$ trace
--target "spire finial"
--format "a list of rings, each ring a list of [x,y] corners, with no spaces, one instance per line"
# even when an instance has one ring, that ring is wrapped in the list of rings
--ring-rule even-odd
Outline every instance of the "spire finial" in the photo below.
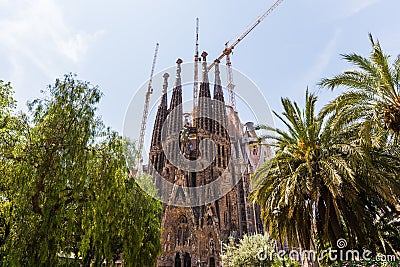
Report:
[[[203,59],[202,66],[202,82],[208,83],[208,74],[207,63],[206,58],[208,54],[206,51],[203,51],[201,55]]]
[[[169,74],[168,73],[164,73],[163,77],[164,79],[164,81],[162,93],[163,94],[167,93],[168,83]]]
[[[174,89],[181,85],[181,65],[183,61],[181,60],[183,59],[178,58],[176,62],[177,64],[176,74],[176,78],[174,86]]]
[[[203,59],[204,63],[206,60],[206,58],[208,54],[206,51],[203,51],[201,55]]]
[[[221,85],[220,73],[219,66],[220,61],[217,59],[213,62],[215,62],[215,84],[217,85]]]
[[[180,78],[181,69],[181,65],[183,61],[182,59],[178,58],[176,62],[177,63],[176,78]]]

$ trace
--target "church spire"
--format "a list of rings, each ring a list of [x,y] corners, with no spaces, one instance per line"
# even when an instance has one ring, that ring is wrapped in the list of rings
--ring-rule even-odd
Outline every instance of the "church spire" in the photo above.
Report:
[[[158,146],[161,144],[161,140],[162,128],[164,122],[167,117],[168,113],[167,106],[167,97],[168,79],[169,75],[170,74],[166,73],[163,75],[164,81],[161,100],[161,101],[158,108],[156,116],[155,124],[154,125],[151,144],[151,148]]]
[[[214,100],[217,100],[222,102],[225,103],[224,101],[224,97],[221,84],[221,80],[220,76],[219,65],[220,61],[216,59],[215,64],[215,73],[214,90]]]
[[[154,169],[160,174],[164,164],[165,157],[162,151],[161,141],[166,138],[162,138],[162,128],[168,114],[167,103],[167,96],[168,80],[169,74],[165,73],[163,76],[164,80],[161,101],[158,108],[154,125],[153,130],[149,158],[152,164]]]
[[[198,108],[197,121],[196,123],[197,127],[209,132],[211,131],[212,125],[211,127],[212,122],[210,118],[211,112],[211,98],[209,82],[208,75],[208,71],[206,58],[208,54],[204,51],[201,55],[203,60],[202,65],[202,79],[200,84]]]
[[[177,159],[179,151],[179,134],[182,129],[183,125],[183,120],[182,97],[181,72],[181,65],[183,61],[179,58],[176,62],[177,64],[175,81],[171,100],[169,110],[169,117],[167,120],[167,134],[166,138],[167,142],[167,158],[171,160]]]
[[[226,134],[227,124],[227,118],[224,97],[221,82],[219,66],[220,61],[216,59],[214,68],[215,70],[214,93],[213,109],[214,123],[214,133],[221,136],[226,137],[227,133]]]
[[[174,84],[173,92],[170,105],[170,111],[175,109],[177,107],[182,104],[182,95],[181,76],[181,63],[183,62],[182,59],[178,58],[176,62],[177,63],[176,76]]]

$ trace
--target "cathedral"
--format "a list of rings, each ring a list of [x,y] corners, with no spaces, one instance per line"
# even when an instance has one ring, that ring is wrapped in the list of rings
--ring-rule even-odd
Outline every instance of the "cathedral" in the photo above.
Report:
[[[165,72],[161,101],[158,107],[154,124],[150,149],[148,170],[153,176],[156,187],[163,201],[161,245],[162,251],[157,260],[157,267],[197,267],[202,266],[217,267],[224,266],[220,256],[223,251],[223,245],[229,243],[229,237],[239,240],[244,234],[264,233],[259,207],[247,199],[250,189],[250,176],[258,166],[271,156],[270,149],[258,144],[258,139],[252,122],[242,123],[236,110],[225,102],[220,76],[218,61],[215,62],[213,83],[209,82],[206,57],[207,53],[203,51],[201,62],[202,68],[198,89],[198,99],[190,113],[185,113],[182,106],[181,59],[177,59],[176,75],[169,107],[167,92],[169,75]]]

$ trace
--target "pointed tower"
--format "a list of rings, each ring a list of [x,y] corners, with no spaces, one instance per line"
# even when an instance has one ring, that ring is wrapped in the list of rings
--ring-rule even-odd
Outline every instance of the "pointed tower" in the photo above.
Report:
[[[183,122],[182,97],[181,74],[181,64],[183,60],[179,59],[175,62],[177,63],[176,76],[173,91],[169,108],[168,113],[168,117],[166,123],[167,130],[165,131],[166,135],[166,148],[165,148],[167,160],[172,163],[166,171],[167,172],[165,175],[167,180],[174,183],[175,177],[175,172],[178,165],[177,161],[179,158],[180,149],[179,142],[180,131],[182,130]]]
[[[161,101],[158,108],[154,125],[153,130],[151,143],[149,157],[152,166],[153,167],[149,169],[151,174],[154,174],[155,171],[160,174],[161,174],[165,161],[165,155],[162,148],[162,140],[166,140],[162,137],[163,133],[162,128],[168,114],[167,103],[167,96],[168,80],[169,74],[165,73],[163,76],[164,80]]]
[[[176,62],[177,64],[176,75],[174,84],[172,97],[171,99],[169,111],[174,110],[179,107],[182,103],[182,95],[181,76],[181,69],[182,59],[178,58]],[[182,113],[182,109],[180,106],[181,113]],[[180,120],[182,123],[182,118]],[[176,129],[178,128],[174,128],[172,129]]]
[[[167,196],[167,202],[163,204],[161,241],[162,247],[162,252],[157,261],[157,267],[176,267],[199,266],[218,267],[223,265],[220,255],[223,245],[229,243],[229,237],[240,238],[246,233],[262,233],[262,222],[260,218],[260,210],[246,199],[250,188],[249,182],[252,169],[246,154],[248,143],[243,142],[242,126],[236,111],[234,119],[226,108],[220,77],[219,62],[215,62],[215,77],[213,94],[211,96],[206,57],[208,53],[202,52],[202,73],[200,80],[197,104],[192,112],[193,118],[184,125],[182,102],[181,67],[182,60],[178,59],[174,86],[169,109],[167,110],[167,100],[165,91],[158,112],[152,141],[151,158],[158,170],[162,169],[162,175],[170,189],[163,188]],[[163,166],[159,165],[158,149],[160,137],[165,141],[164,146],[165,156]],[[192,200],[196,200],[200,205],[188,207],[179,205],[190,204]],[[193,162],[196,168],[186,168]],[[163,132],[159,133],[158,129],[164,125]],[[226,193],[223,188],[227,188],[231,191]],[[163,83],[166,84],[166,76]]]
[[[222,102],[225,103],[222,88],[220,75],[219,64],[220,63],[219,60],[216,60],[215,63],[215,68],[214,66],[215,72],[214,91],[214,100],[217,100]]]
[[[221,140],[220,145],[219,143],[216,151],[217,155],[215,165],[221,168],[226,168],[227,164],[229,161],[230,151],[230,147],[229,134],[227,131],[227,117],[224,96],[221,83],[219,67],[219,62],[217,59],[215,62],[215,75],[214,90],[213,113],[213,134],[218,138],[213,138]]]
[[[206,133],[210,133],[212,129],[211,110],[211,98],[209,82],[208,75],[207,63],[206,58],[208,54],[204,50],[202,54],[201,54],[203,62],[202,63],[202,79],[200,85],[198,105],[198,111],[196,121],[196,125],[199,130],[202,129]]]

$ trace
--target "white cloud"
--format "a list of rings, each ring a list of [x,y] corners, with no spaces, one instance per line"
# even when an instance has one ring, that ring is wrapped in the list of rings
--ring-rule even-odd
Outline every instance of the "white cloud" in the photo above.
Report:
[[[15,69],[12,71],[24,71],[24,65],[28,65],[32,64],[48,76],[54,79],[54,75],[58,74],[57,67],[60,60],[75,64],[84,58],[89,47],[99,36],[102,32],[101,31],[93,33],[78,32],[67,25],[61,8],[52,0],[20,1],[11,2],[11,1],[0,0],[0,6],[3,6],[2,11],[7,16],[0,20],[0,48],[5,48],[6,54],[11,65]],[[22,76],[17,73],[12,76]]]
[[[345,2],[345,7],[347,11],[348,9],[348,16],[351,16],[361,11],[362,10],[367,8],[370,7],[370,6],[382,1],[383,0],[351,0]]]
[[[67,40],[59,40],[57,44],[61,52],[67,57],[73,61],[77,63],[86,53],[88,49],[92,42],[100,36],[103,32],[101,31],[102,32],[97,32],[93,34],[83,33],[79,33],[73,36]]]
[[[340,34],[341,30],[337,30],[333,36],[325,46],[321,53],[318,56],[316,61],[309,69],[306,73],[300,85],[300,88],[304,88],[304,86],[308,85],[312,85],[316,84],[323,74],[325,69],[331,61],[333,56],[336,55],[336,47]]]
[[[0,0],[0,7],[4,6],[10,2],[10,0]]]

